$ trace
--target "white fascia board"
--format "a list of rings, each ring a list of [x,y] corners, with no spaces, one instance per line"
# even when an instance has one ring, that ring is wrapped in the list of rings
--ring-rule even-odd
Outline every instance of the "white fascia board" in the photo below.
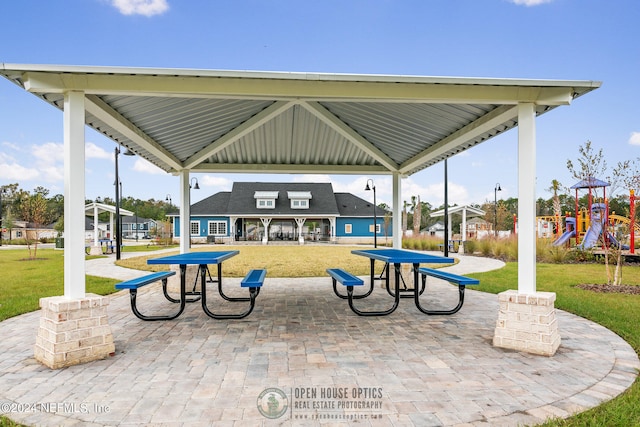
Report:
[[[305,174],[309,173],[318,174],[366,175],[387,175],[391,172],[382,166],[372,165],[331,165],[295,164],[227,164],[201,163],[190,169],[195,173],[257,173],[266,174],[270,173],[277,174]]]
[[[81,90],[88,94],[111,94],[149,96],[214,97],[226,98],[323,101],[400,102],[511,104],[530,102],[539,105],[565,105],[570,103],[577,93],[592,90],[600,86],[599,82],[587,81],[547,81],[543,80],[438,78],[402,76],[314,75],[316,79],[303,78],[306,74],[284,73],[237,73],[165,74],[146,69],[147,74],[92,73],[79,71],[74,73],[27,71],[23,76],[25,89],[37,93],[62,93],[69,90]]]

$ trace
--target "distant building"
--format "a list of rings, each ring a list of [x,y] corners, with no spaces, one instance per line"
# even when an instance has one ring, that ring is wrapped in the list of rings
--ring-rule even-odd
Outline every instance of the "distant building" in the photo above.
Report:
[[[267,243],[271,241],[324,241],[354,243],[373,243],[374,231],[373,219],[374,215],[373,204],[350,193],[334,193],[331,183],[274,183],[240,182],[233,184],[232,191],[217,193],[191,206],[190,235],[194,243],[215,242],[252,241]],[[385,216],[388,212],[376,206],[376,229],[378,240],[385,237],[391,238],[391,225],[385,230]],[[174,219],[174,236],[178,238],[182,235],[178,215],[172,215]]]

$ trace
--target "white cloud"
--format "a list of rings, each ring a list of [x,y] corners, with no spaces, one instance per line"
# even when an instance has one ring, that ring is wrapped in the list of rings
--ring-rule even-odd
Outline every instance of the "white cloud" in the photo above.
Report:
[[[27,180],[31,180],[36,178],[40,175],[38,169],[32,168],[26,168],[14,162],[12,163],[0,163],[0,178],[10,180],[22,181]]]
[[[166,175],[166,172],[149,162],[139,157],[137,157],[133,167],[134,171],[145,173],[153,175]]]
[[[88,159],[92,158],[101,159],[113,159],[114,155],[112,152],[109,152],[91,142],[87,142],[85,146],[85,158]]]
[[[9,142],[2,142],[2,146],[5,147],[6,147],[15,151],[19,151],[20,149],[20,147],[16,144]]]
[[[125,15],[143,15],[148,17],[166,12],[170,8],[166,0],[112,0],[112,5],[117,8],[119,12]]]
[[[227,178],[220,177],[218,176],[204,175],[197,182],[202,186],[213,187],[219,191],[230,191],[233,185],[233,181]]]
[[[555,0],[509,0],[513,3],[517,5],[523,5],[528,7],[532,6],[536,6],[547,3],[550,3]]]
[[[64,148],[63,144],[49,142],[41,145],[33,145],[31,148],[31,154],[38,172],[37,177],[49,182],[63,181],[64,177]]]
[[[31,153],[35,158],[38,163],[46,165],[53,164],[57,162],[64,163],[64,148],[63,144],[50,142],[40,145],[33,145],[31,148]]]
[[[632,145],[636,145],[640,146],[640,132],[632,132],[629,139],[629,144]]]

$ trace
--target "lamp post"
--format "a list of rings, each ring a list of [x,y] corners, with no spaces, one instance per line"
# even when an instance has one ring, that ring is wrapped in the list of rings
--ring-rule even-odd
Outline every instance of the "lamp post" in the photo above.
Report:
[[[365,191],[373,190],[374,200],[373,204],[374,224],[373,230],[374,234],[374,248],[377,248],[377,227],[376,206],[376,188],[373,180],[372,179],[368,179],[366,184]],[[371,182],[371,186],[370,187],[369,182]]]
[[[0,246],[2,246],[2,232],[3,228],[2,209],[2,194],[3,194],[5,190],[4,188],[0,188]]]
[[[497,193],[498,191],[502,191],[499,183],[496,183],[496,185],[494,188],[494,237],[497,237]]]
[[[200,189],[197,178],[193,177],[190,180],[189,187],[191,191],[191,187],[192,188],[196,190]],[[189,213],[190,211],[189,220],[189,231],[188,229],[189,237],[189,245],[190,247],[192,242],[191,235],[191,228],[190,224],[191,212],[190,205],[189,208]],[[191,198],[189,192],[189,203],[191,203]],[[195,185],[192,185],[192,184],[195,179]],[[183,233],[185,232],[184,230]]]
[[[121,190],[121,185],[119,177],[118,159],[120,152],[120,146],[115,147],[115,210],[116,220],[115,229],[116,251],[116,260],[120,260],[121,256],[121,243],[122,239],[121,234],[120,202]],[[127,151],[123,154],[128,156],[132,156],[135,154],[133,152],[127,149]]]
[[[166,202],[167,200],[169,204],[169,208],[168,211],[171,212],[172,206],[172,199],[170,194],[167,194],[165,200]],[[170,223],[170,236],[171,242],[173,239],[173,225],[171,221],[171,217],[169,217]]]

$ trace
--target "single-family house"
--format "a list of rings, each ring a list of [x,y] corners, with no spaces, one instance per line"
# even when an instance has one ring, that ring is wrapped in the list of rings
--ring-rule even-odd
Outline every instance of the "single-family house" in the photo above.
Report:
[[[244,241],[255,241],[265,243],[276,241],[323,241],[357,243],[369,243],[374,241],[374,229],[378,238],[391,237],[391,228],[389,224],[385,234],[385,216],[389,213],[379,207],[375,207],[375,229],[374,225],[374,208],[373,204],[350,193],[334,193],[331,183],[281,183],[259,182],[238,182],[233,184],[231,191],[217,193],[192,205],[189,232],[193,243]],[[176,238],[182,237],[177,213],[173,219],[173,233]]]

